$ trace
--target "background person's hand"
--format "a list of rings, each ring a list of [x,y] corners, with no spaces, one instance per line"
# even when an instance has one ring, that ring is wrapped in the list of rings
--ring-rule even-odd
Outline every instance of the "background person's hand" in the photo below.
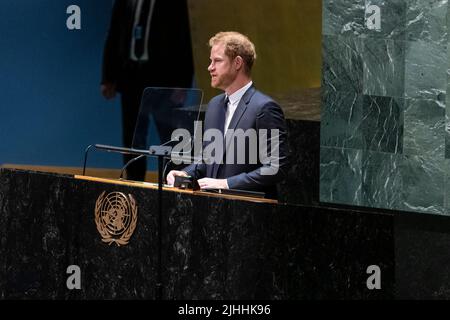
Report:
[[[105,83],[101,85],[101,93],[107,100],[114,98],[116,94],[116,85],[112,83]]]

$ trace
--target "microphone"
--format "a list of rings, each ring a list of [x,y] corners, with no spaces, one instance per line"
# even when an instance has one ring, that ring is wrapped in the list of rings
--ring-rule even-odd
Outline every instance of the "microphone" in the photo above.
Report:
[[[86,166],[88,157],[88,153],[91,148],[94,147],[97,149],[104,150],[108,152],[116,152],[124,154],[148,155],[150,155],[150,151],[148,150],[137,149],[113,146],[100,144],[90,144],[85,150],[84,160],[83,167],[82,175],[84,176],[86,171]]]
[[[143,155],[140,155],[129,160],[123,167],[120,174],[119,179],[120,180],[122,180],[123,174],[124,173],[126,168],[132,163],[144,157],[145,155],[141,154]]]
[[[167,183],[166,175],[166,171],[168,167],[168,166],[172,161],[173,163],[172,158],[170,158],[166,163],[163,170],[163,178]]]
[[[88,153],[93,146],[96,149],[104,150],[108,152],[118,152],[124,154],[130,154],[145,155],[150,154],[149,150],[136,149],[132,148],[128,148],[112,146],[108,145],[98,144],[90,144],[85,150],[84,158],[82,175],[84,176],[86,171],[86,166],[88,157]]]
[[[88,157],[88,153],[93,146],[96,149],[103,150],[109,152],[116,152],[124,154],[132,154],[140,156],[144,156],[153,155],[156,151],[149,149],[141,149],[121,147],[114,146],[101,144],[90,144],[85,150],[82,175],[84,176],[86,171],[86,166]],[[160,146],[163,146],[171,142],[180,141],[175,139],[171,139]],[[134,158],[129,161],[135,162],[137,159]],[[126,163],[124,167],[126,168],[130,163]]]
[[[112,151],[116,151],[122,153],[128,153],[135,154],[142,153],[138,155],[138,156],[131,159],[123,166],[120,174],[119,179],[122,179],[124,173],[126,168],[131,164],[136,161],[146,156],[155,154],[157,148],[162,147],[172,142],[177,142],[181,139],[177,138],[179,139],[172,139],[158,146],[151,146],[149,150],[134,149],[130,149],[121,147],[117,147],[101,145],[95,145],[97,146],[95,147],[100,146],[99,149],[104,149]],[[170,148],[168,148],[163,152],[168,155],[170,152]],[[167,162],[168,164],[171,160]],[[167,163],[166,166],[167,168]]]
[[[150,154],[149,150],[130,148],[120,147],[107,145],[97,144],[93,146],[97,149],[105,150],[111,152],[116,152],[124,154],[129,154],[144,155],[148,155]]]

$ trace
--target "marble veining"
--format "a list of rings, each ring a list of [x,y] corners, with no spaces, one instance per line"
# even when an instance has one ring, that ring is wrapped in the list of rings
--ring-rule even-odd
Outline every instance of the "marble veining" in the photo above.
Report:
[[[402,41],[396,41],[388,39],[364,39],[363,64],[364,75],[363,80],[364,94],[371,95],[395,97],[403,97],[404,93],[405,85],[404,79],[405,75],[405,43]]]
[[[405,155],[401,165],[401,173],[403,185],[402,194],[403,210],[423,212],[425,213],[446,214],[444,207],[444,196],[445,190],[444,186],[445,174],[445,164],[444,159],[431,158],[430,156],[413,156]]]
[[[445,96],[447,84],[447,63],[446,46],[438,44],[422,41],[417,41],[413,42],[406,42],[405,83],[405,97],[412,98],[434,99],[440,101],[445,101]]]
[[[345,1],[339,0],[327,0],[323,2],[322,27],[324,35],[357,35],[362,33],[364,29],[364,0],[349,0]]]
[[[322,53],[323,55],[322,88],[327,88],[327,90],[342,91],[349,91],[358,93],[362,92],[363,69],[362,58],[362,39],[350,37],[334,36],[328,36],[324,35],[322,40],[323,46]]]
[[[361,124],[363,135],[365,142],[365,149],[376,151],[379,151],[395,153],[402,153],[403,145],[403,117],[404,101],[403,99],[365,95],[363,101],[363,112]]]
[[[426,1],[420,0],[406,0],[406,40],[425,40],[428,42],[432,42],[445,45],[447,42],[447,14],[448,0],[430,0]]]
[[[404,117],[404,154],[413,155],[427,155],[438,160],[444,158],[445,144],[445,110],[442,104],[433,100],[411,99],[407,99]]]
[[[361,125],[363,110],[363,97],[358,94],[350,92],[344,92],[329,90],[325,88],[322,95],[322,101],[323,105],[321,121],[321,131],[320,142],[322,146],[350,148],[363,148],[363,138]]]
[[[365,37],[374,38],[404,40],[405,34],[407,0],[365,0],[365,9],[375,5],[380,8],[381,18],[381,26],[380,30],[365,28],[363,34]],[[365,16],[369,18],[374,12],[368,11]]]
[[[362,170],[361,167],[362,151],[354,149],[341,149],[337,148],[321,147],[320,154],[320,201],[344,204],[352,204],[361,205]]]
[[[401,203],[401,193],[396,191],[402,189],[402,182],[400,168],[402,159],[402,155],[389,153],[369,151],[364,151],[362,158],[362,205],[368,207],[382,207],[387,205],[390,208],[400,209]]]
[[[323,0],[324,13],[323,48],[323,63],[320,185],[320,202],[343,203],[442,215],[450,215],[450,200],[446,199],[450,188],[447,177],[450,169],[446,163],[450,156],[449,97],[446,93],[450,87],[450,51],[448,29],[450,23],[448,0],[367,0],[363,1]],[[357,174],[351,174],[349,162],[343,154],[359,155]],[[381,23],[379,29],[364,21],[364,17]],[[353,26],[346,32],[342,32],[344,25]],[[380,15],[376,16],[376,8],[380,9]]]

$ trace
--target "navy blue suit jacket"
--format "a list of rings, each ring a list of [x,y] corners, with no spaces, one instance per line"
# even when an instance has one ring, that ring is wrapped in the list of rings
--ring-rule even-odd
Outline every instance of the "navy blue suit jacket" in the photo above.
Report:
[[[286,175],[288,163],[288,153],[286,123],[283,112],[279,105],[271,98],[263,94],[251,86],[245,93],[239,103],[229,125],[228,130],[232,129],[236,130],[241,129],[245,131],[249,129],[255,129],[258,133],[260,129],[267,129],[270,133],[270,129],[278,129],[279,133],[278,140],[279,156],[277,157],[278,167],[274,174],[265,174],[260,170],[264,167],[269,168],[270,164],[262,163],[259,155],[255,155],[257,159],[256,163],[251,163],[249,152],[249,144],[245,143],[245,150],[237,150],[238,144],[234,142],[234,160],[232,164],[225,163],[217,165],[203,163],[190,165],[183,170],[197,179],[205,177],[216,178],[221,179],[226,178],[230,189],[236,189],[258,191],[266,192],[266,197],[273,198],[277,198],[277,183],[284,179]],[[223,120],[219,113],[221,108],[223,108],[224,93],[215,97],[209,102],[205,117],[204,130],[213,129],[213,128],[222,130],[223,124]],[[238,164],[237,159],[238,153],[245,152],[245,164]],[[226,153],[230,151],[230,143],[224,143],[225,148],[224,163],[226,157]],[[263,142],[269,145],[269,150],[273,143],[271,139]],[[258,140],[259,145],[259,136],[257,133]],[[204,143],[204,147],[209,143]],[[257,148],[259,154],[261,150]]]

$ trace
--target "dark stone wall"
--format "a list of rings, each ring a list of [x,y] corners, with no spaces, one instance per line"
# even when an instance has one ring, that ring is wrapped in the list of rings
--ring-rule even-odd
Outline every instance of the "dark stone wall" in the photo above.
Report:
[[[287,124],[290,158],[290,166],[287,177],[279,186],[279,201],[282,203],[312,205],[311,204],[317,205],[319,202],[319,179],[320,147],[320,122],[316,121],[298,120],[287,119]]]

